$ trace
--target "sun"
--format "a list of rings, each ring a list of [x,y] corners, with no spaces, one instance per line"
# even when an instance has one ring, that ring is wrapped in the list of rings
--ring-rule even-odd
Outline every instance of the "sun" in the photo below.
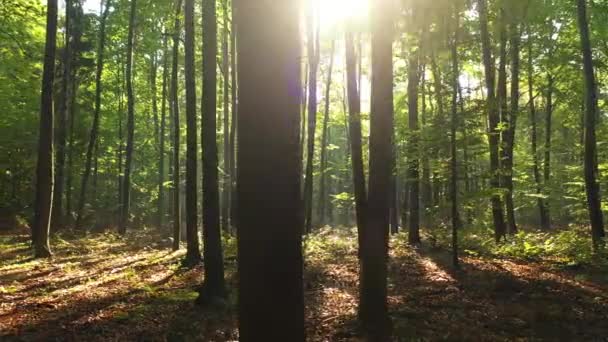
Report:
[[[348,20],[353,20],[359,22],[365,20],[368,15],[368,2],[371,0],[308,0],[313,2],[313,3],[320,14],[320,26],[321,30],[326,31],[333,29],[337,26],[344,24]]]

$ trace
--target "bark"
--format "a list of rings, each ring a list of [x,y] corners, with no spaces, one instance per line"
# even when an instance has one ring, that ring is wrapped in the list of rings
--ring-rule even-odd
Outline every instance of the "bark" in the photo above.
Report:
[[[314,9],[311,3],[307,20],[308,36],[307,46],[309,63],[309,83],[308,106],[308,121],[307,160],[305,173],[304,196],[305,233],[310,233],[312,229],[312,207],[313,185],[313,176],[314,158],[316,130],[317,112],[317,76],[319,61],[319,28],[314,26]]]
[[[133,63],[133,51],[136,15],[137,5],[136,0],[131,0],[130,16],[127,49],[126,77],[127,99],[127,109],[128,113],[127,122],[127,141],[125,154],[125,165],[123,178],[121,219],[119,229],[119,234],[125,234],[130,220],[130,206],[131,184],[131,178],[133,155],[135,122],[134,113],[135,100],[133,92],[133,77],[132,73]]]
[[[302,236],[302,224],[299,209],[301,204],[298,131],[300,122],[301,87],[301,60],[299,22],[299,0],[274,1],[256,0],[237,0],[236,5],[239,98],[238,127],[238,217],[237,228],[239,260],[238,264],[239,282],[239,336],[241,341],[291,341],[296,342],[305,340],[304,318]],[[264,86],[260,86],[260,79],[264,79]]]
[[[197,203],[197,154],[198,150],[197,143],[196,93],[195,72],[195,52],[194,11],[194,0],[185,0],[185,67],[186,101],[187,139],[186,174],[186,217],[187,253],[184,262],[185,265],[190,266],[197,264],[201,261],[201,256],[199,246],[198,226]]]
[[[597,179],[597,167],[596,163],[597,157],[596,126],[598,107],[598,97],[593,64],[588,20],[587,17],[587,5],[586,0],[577,0],[577,7],[578,21],[583,59],[584,78],[585,82],[586,97],[584,149],[584,172],[588,207],[594,248],[599,248],[605,235],[603,216],[601,209],[601,205],[600,188]]]
[[[236,145],[237,123],[237,113],[238,109],[237,96],[237,91],[238,87],[237,80],[237,64],[236,41],[236,24],[234,18],[234,0],[231,0],[232,13],[231,28],[230,41],[231,57],[230,62],[231,76],[231,104],[232,108],[231,115],[230,140],[230,157],[231,161],[230,164],[231,168],[230,172],[231,176],[231,180],[230,189],[231,193],[230,216],[231,226],[235,228],[237,217],[237,199],[236,187],[237,177],[237,171],[236,158],[237,150]]]
[[[358,231],[358,237],[359,249],[363,244],[362,240],[364,229],[366,222],[367,198],[366,183],[363,160],[362,143],[361,111],[360,90],[358,87],[357,72],[357,57],[355,54],[353,31],[347,30],[345,42],[346,49],[345,54],[347,78],[347,89],[349,116],[349,126],[350,148],[354,189],[356,216],[356,220]]]
[[[158,184],[158,191],[159,191],[157,207],[158,214],[157,223],[159,228],[163,228],[165,212],[165,196],[164,192],[165,172],[165,136],[166,124],[167,102],[168,80],[168,60],[169,62],[168,54],[167,35],[166,31],[163,35],[163,64],[162,87],[161,112],[159,144]]]
[[[207,303],[212,297],[225,297],[224,268],[221,240],[218,162],[217,129],[217,70],[216,66],[217,48],[217,31],[216,0],[203,0],[203,52],[202,79],[203,91],[201,107],[203,111],[202,116],[202,123],[201,136],[203,155],[202,166],[203,170],[202,183],[203,191],[202,202],[203,208],[202,212],[204,255],[204,282],[198,299],[198,303]]]
[[[179,250],[180,244],[181,223],[180,178],[181,169],[180,168],[180,117],[179,104],[178,73],[179,51],[180,37],[181,27],[180,18],[182,6],[182,0],[176,0],[174,25],[173,40],[171,83],[171,103],[173,123],[173,205],[173,244],[172,248],[174,251]]]
[[[496,100],[495,89],[495,79],[494,60],[491,49],[492,49],[488,27],[487,0],[478,0],[478,5],[480,21],[482,49],[486,88],[487,92],[486,96],[488,116],[488,128],[490,156],[490,169],[491,177],[490,184],[492,192],[491,199],[495,238],[498,243],[505,235],[506,231],[502,202],[499,194],[500,186],[499,157],[499,142],[500,132],[498,131],[499,119],[499,112]]]
[[[327,149],[329,141],[329,122],[331,98],[332,74],[334,65],[335,43],[333,39],[330,52],[330,60],[328,69],[326,86],[324,115],[321,142],[320,170],[319,191],[319,203],[317,208],[318,210],[319,223],[322,225],[326,224],[326,216],[328,212],[328,207],[332,205],[328,200],[327,181],[328,155],[328,151]]]
[[[101,107],[102,81],[104,66],[104,59],[106,35],[106,24],[109,13],[110,1],[107,2],[101,18],[99,36],[99,42],[97,56],[97,61],[95,81],[95,99],[93,119],[86,155],[85,167],[82,179],[79,201],[76,218],[75,228],[80,230],[82,222],[84,207],[86,202],[87,188],[93,162],[94,152],[98,137]]]
[[[51,256],[49,241],[53,196],[53,112],[53,90],[56,47],[57,23],[57,0],[49,0],[47,4],[46,33],[45,54],[43,68],[39,130],[38,155],[36,177],[35,215],[32,230],[32,239],[35,258],[47,258]]]
[[[359,317],[370,341],[389,341],[390,331],[390,320],[388,316],[387,295],[387,275],[390,183],[392,151],[391,143],[393,128],[393,83],[392,42],[390,1],[376,1],[371,4],[372,60],[372,84],[370,130],[370,157],[369,188],[367,214],[367,223],[364,230],[363,243],[361,250],[360,277],[360,296]]]

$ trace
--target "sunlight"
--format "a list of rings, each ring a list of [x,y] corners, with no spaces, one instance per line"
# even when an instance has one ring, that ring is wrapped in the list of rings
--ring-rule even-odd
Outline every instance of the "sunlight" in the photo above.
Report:
[[[368,10],[368,0],[309,0],[313,1],[316,8],[320,13],[320,27],[322,31],[326,31],[331,30],[349,20],[361,21],[367,18]]]

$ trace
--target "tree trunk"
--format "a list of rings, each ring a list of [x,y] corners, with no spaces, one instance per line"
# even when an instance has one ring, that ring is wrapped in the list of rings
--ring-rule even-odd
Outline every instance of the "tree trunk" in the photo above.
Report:
[[[223,231],[230,232],[230,204],[232,168],[231,164],[230,133],[230,109],[229,105],[230,101],[230,96],[229,92],[230,83],[229,79],[230,71],[228,37],[229,37],[228,22],[228,0],[222,0],[223,14],[222,49],[222,59],[223,95],[223,141],[224,175],[222,191],[222,204],[221,208],[222,226]]]
[[[212,298],[225,296],[224,273],[224,267],[221,240],[218,162],[217,129],[217,70],[216,66],[217,48],[217,41],[216,0],[203,0],[203,52],[202,79],[203,91],[201,107],[203,111],[201,136],[203,155],[202,167],[203,171],[202,182],[203,192],[202,201],[203,208],[202,212],[204,255],[204,282],[198,299],[198,303],[207,303]]]
[[[545,120],[545,145],[543,169],[543,180],[545,185],[545,189],[549,189],[549,183],[551,179],[551,151],[552,127],[553,105],[554,80],[553,76],[549,73],[547,83],[546,103]],[[550,207],[547,199],[543,199],[544,207],[546,212],[546,216],[550,216]]]
[[[127,120],[127,136],[125,168],[123,179],[123,188],[121,218],[119,229],[119,234],[125,234],[130,220],[130,204],[131,182],[131,176],[133,155],[135,122],[134,113],[135,100],[133,92],[133,78],[132,74],[133,62],[133,51],[136,15],[136,11],[137,7],[136,0],[131,0],[130,16],[127,49],[126,78],[128,115]]]
[[[165,137],[166,121],[167,101],[168,79],[168,60],[169,62],[167,39],[167,31],[163,35],[163,64],[162,87],[161,114],[160,131],[159,163],[158,168],[158,190],[159,192],[157,208],[158,206],[158,227],[162,229],[163,227],[165,212],[164,206],[165,206],[164,186],[165,178]]]
[[[181,26],[180,19],[182,4],[182,0],[176,0],[173,39],[173,47],[171,85],[171,104],[173,119],[173,244],[172,248],[174,251],[179,250],[180,245],[181,223],[180,178],[181,169],[180,168],[180,120],[179,105],[178,72],[179,50]]]
[[[451,156],[450,161],[450,192],[451,208],[452,242],[452,263],[455,268],[459,267],[458,248],[458,232],[460,224],[458,205],[458,182],[457,143],[456,137],[458,124],[458,95],[460,70],[459,72],[458,53],[459,12],[456,6],[454,19],[455,23],[453,40],[451,44],[452,72],[452,93],[450,129],[450,152]]]
[[[423,212],[423,217],[426,221],[427,212],[432,204],[432,191],[431,182],[429,157],[428,153],[422,153],[422,168],[421,191],[421,201]],[[423,151],[426,151],[426,138],[423,134],[427,128],[427,114],[426,97],[427,93],[426,78],[425,76],[426,72],[426,66],[423,64],[420,69],[421,75],[421,101],[422,99],[421,108],[421,142]]]
[[[529,106],[531,129],[531,150],[533,161],[533,174],[536,185],[537,203],[539,211],[540,223],[541,229],[546,231],[550,229],[550,218],[545,199],[543,197],[542,199],[543,191],[541,180],[539,161],[537,148],[538,144],[537,124],[534,89],[534,74],[532,48],[532,42],[529,27],[528,30],[528,88]]]
[[[504,133],[503,172],[503,179],[506,190],[507,229],[509,234],[515,234],[518,230],[516,225],[514,209],[513,194],[513,182],[514,148],[517,118],[519,111],[520,89],[519,90],[520,74],[520,36],[519,25],[516,23],[512,23],[510,29],[511,29],[510,42],[511,64],[511,106],[510,110],[505,110],[504,120],[506,125],[506,129]]]
[[[495,93],[495,79],[494,60],[491,50],[492,49],[488,27],[488,21],[487,4],[486,0],[478,0],[478,5],[480,21],[482,48],[483,60],[487,93],[488,119],[488,128],[490,156],[490,166],[491,178],[490,182],[492,193],[491,198],[494,227],[495,239],[498,242],[505,236],[506,230],[502,203],[499,192],[500,188],[499,151],[499,141],[500,133],[498,129],[499,121],[499,113]]]
[[[65,44],[63,57],[62,86],[61,90],[62,96],[59,111],[56,117],[57,123],[56,129],[55,144],[56,148],[55,153],[55,165],[52,220],[51,226],[55,231],[61,229],[64,224],[63,201],[65,170],[67,129],[67,121],[70,114],[71,89],[72,69],[72,62],[73,58],[71,37],[72,35],[71,21],[72,17],[72,0],[65,0]]]
[[[47,258],[51,256],[51,250],[49,244],[49,235],[51,220],[53,194],[53,92],[56,46],[57,24],[57,0],[48,0],[47,7],[46,39],[41,98],[39,133],[37,166],[36,173],[36,185],[35,214],[32,230],[32,239],[35,258]]]
[[[584,73],[586,96],[585,126],[584,172],[587,198],[592,234],[594,248],[598,249],[605,235],[601,206],[600,189],[596,178],[598,173],[596,164],[597,156],[597,152],[596,133],[595,129],[598,109],[598,100],[596,83],[595,79],[587,13],[587,9],[586,0],[577,0],[578,23],[580,34]]]
[[[389,341],[390,331],[390,320],[388,316],[387,293],[387,274],[388,246],[390,177],[391,173],[393,118],[393,81],[391,16],[390,1],[374,1],[371,5],[372,59],[372,80],[370,132],[370,161],[367,221],[364,231],[360,268],[360,296],[359,317],[370,341]]]
[[[239,153],[238,158],[238,218],[239,336],[241,341],[292,341],[305,341],[303,288],[302,225],[299,208],[301,204],[300,189],[300,173],[298,127],[300,122],[301,84],[301,60],[299,22],[299,1],[293,0],[276,1],[254,0],[237,0],[236,5],[239,97],[238,128]],[[264,87],[258,83],[263,79]]]
[[[318,212],[319,222],[322,225],[326,224],[326,217],[328,206],[331,206],[331,203],[328,203],[327,179],[328,157],[328,149],[327,151],[329,136],[329,124],[332,77],[334,63],[335,45],[335,38],[331,44],[329,68],[328,69],[325,96],[325,103],[323,125],[322,129],[320,165],[319,196]]]
[[[307,161],[305,175],[304,193],[305,227],[305,233],[310,233],[312,229],[312,207],[313,185],[313,178],[314,156],[316,131],[317,111],[317,76],[319,60],[319,28],[314,26],[314,17],[315,17],[313,5],[311,3],[307,21],[308,34],[307,43],[309,65],[309,83],[308,106],[308,122]]]
[[[110,2],[108,1],[105,6],[101,19],[100,25],[96,72],[95,83],[96,90],[95,95],[95,104],[93,117],[93,121],[90,133],[86,156],[85,167],[82,179],[79,201],[76,218],[75,228],[80,230],[83,217],[83,212],[86,201],[87,188],[94,156],[94,149],[97,143],[97,139],[98,135],[101,109],[102,79],[103,72],[106,34],[105,35],[107,18],[109,14]]]
[[[230,189],[231,193],[230,198],[230,222],[232,227],[236,227],[237,213],[237,194],[236,190],[237,174],[236,156],[237,152],[236,140],[237,128],[237,113],[238,109],[237,94],[238,87],[237,80],[237,64],[236,41],[236,24],[234,18],[234,0],[231,0],[232,13],[231,24],[230,44],[231,54],[230,66],[231,72],[230,76],[231,80],[231,102],[232,107],[231,116],[230,139],[230,169],[231,180]]]
[[[420,190],[419,173],[419,158],[420,148],[419,144],[420,136],[418,121],[418,94],[419,70],[418,51],[410,52],[408,74],[408,121],[410,138],[409,142],[408,163],[408,182],[409,198],[408,202],[409,206],[408,225],[408,242],[411,244],[418,244],[421,242],[419,229],[420,227],[419,188]]]
[[[361,108],[360,91],[357,78],[357,56],[355,55],[354,40],[352,31],[348,28],[346,33],[345,44],[346,48],[345,53],[347,80],[347,90],[349,113],[349,130],[352,168],[356,215],[356,220],[358,232],[358,238],[359,248],[361,249],[363,245],[362,237],[366,223],[367,199],[366,183],[364,170],[362,145]]]
[[[186,207],[187,253],[184,262],[185,265],[192,266],[199,263],[201,260],[199,245],[197,203],[197,152],[198,150],[197,141],[196,94],[195,71],[195,52],[194,9],[194,0],[185,0],[185,65],[186,99],[187,139],[186,174]]]

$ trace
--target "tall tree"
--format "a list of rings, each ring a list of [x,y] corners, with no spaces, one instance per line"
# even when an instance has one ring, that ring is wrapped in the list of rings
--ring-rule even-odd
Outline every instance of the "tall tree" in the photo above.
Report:
[[[408,121],[410,138],[409,141],[408,166],[408,193],[409,197],[408,204],[409,213],[408,218],[408,242],[411,244],[417,244],[421,242],[419,228],[420,230],[419,193],[420,186],[419,175],[419,157],[420,151],[419,140],[418,108],[419,56],[418,51],[412,51],[409,58],[408,75]]]
[[[216,66],[217,50],[217,31],[216,0],[203,0],[203,57],[202,74],[203,93],[201,107],[203,111],[202,116],[202,126],[203,174],[202,178],[203,194],[202,202],[203,208],[202,212],[205,274],[203,287],[200,292],[199,302],[206,302],[209,298],[225,296],[224,279],[224,270],[221,241],[220,220],[220,210],[218,176],[218,152],[216,131],[217,127],[217,115],[216,111],[217,99],[217,70]]]
[[[232,171],[231,161],[230,134],[230,71],[229,48],[228,9],[228,0],[222,0],[223,18],[222,43],[222,67],[223,89],[222,95],[223,97],[223,150],[224,166],[223,171],[224,179],[223,179],[221,212],[222,222],[222,227],[224,231],[229,231],[230,227],[230,214]]]
[[[176,0],[175,7],[174,29],[173,36],[172,66],[171,77],[171,104],[173,120],[173,202],[173,251],[178,250],[180,245],[181,219],[180,182],[181,184],[180,175],[180,122],[178,78],[178,72],[179,52],[181,25],[180,20],[182,5],[182,0]]]
[[[194,0],[185,0],[185,43],[185,73],[187,136],[186,167],[186,215],[187,253],[183,264],[190,266],[197,264],[201,261],[198,230],[197,199],[197,130],[196,107],[195,56],[194,6]]]
[[[495,74],[494,59],[492,55],[492,48],[488,26],[488,13],[486,0],[478,0],[478,6],[481,34],[482,52],[484,68],[486,88],[486,97],[488,117],[488,135],[490,154],[490,169],[491,177],[490,182],[492,193],[491,198],[495,240],[498,242],[503,238],[506,232],[502,203],[499,192],[500,185],[499,148],[500,133],[499,130],[499,110],[496,99],[495,88]]]
[[[95,104],[93,117],[93,121],[90,133],[86,156],[85,167],[82,179],[79,201],[76,218],[76,229],[81,228],[83,212],[86,200],[88,180],[90,176],[93,159],[93,155],[94,149],[97,143],[99,129],[101,106],[102,84],[102,79],[104,67],[104,57],[106,37],[106,24],[109,13],[110,1],[107,0],[103,13],[100,20],[99,41],[97,56],[97,61],[95,81]]]
[[[165,176],[165,138],[167,102],[168,82],[168,64],[169,60],[167,36],[167,31],[163,35],[163,65],[161,110],[159,152],[158,177],[158,193],[159,191],[157,206],[157,224],[159,228],[163,228],[163,226],[165,211],[164,204],[165,206],[164,188]]]
[[[314,158],[316,129],[317,113],[317,75],[320,55],[319,54],[320,49],[319,36],[319,24],[315,24],[315,13],[313,2],[310,2],[310,7],[307,19],[307,48],[309,67],[309,73],[308,82],[309,86],[308,97],[308,121],[307,160],[305,173],[304,196],[305,226],[305,232],[308,233],[312,230],[312,209]]]
[[[458,232],[460,223],[458,207],[458,172],[457,149],[457,137],[456,137],[458,125],[458,107],[459,79],[460,75],[458,49],[459,37],[458,33],[460,28],[459,19],[460,14],[457,5],[454,4],[454,19],[453,35],[450,46],[451,50],[452,76],[452,90],[451,109],[450,132],[450,188],[452,239],[452,263],[454,267],[459,267],[458,248]]]
[[[63,205],[63,201],[65,170],[67,129],[71,97],[72,63],[73,57],[71,36],[72,38],[72,0],[65,0],[65,28],[64,32],[65,38],[64,49],[62,59],[63,64],[61,90],[61,100],[59,110],[56,117],[57,124],[55,134],[55,171],[54,178],[52,226],[55,230],[60,229],[64,224]]]
[[[287,0],[275,2],[263,0],[236,0],[236,7],[239,99],[238,126],[238,218],[239,328],[240,341],[305,341],[303,289],[302,274],[303,270],[300,204],[300,172],[298,129],[300,117],[301,89],[301,62],[299,19],[299,0]],[[263,86],[258,82],[265,79]]]
[[[370,139],[370,161],[367,223],[364,228],[361,250],[360,277],[360,296],[359,317],[371,341],[389,341],[390,323],[388,315],[387,292],[388,232],[389,227],[390,185],[392,149],[391,145],[393,128],[393,81],[391,0],[379,0],[371,4],[372,61]]]
[[[53,101],[53,89],[55,64],[57,26],[57,0],[48,0],[47,4],[46,33],[45,53],[43,69],[40,115],[38,150],[38,156],[36,172],[36,188],[35,215],[32,230],[32,236],[35,258],[41,258],[51,257],[51,252],[49,241],[49,234],[51,219],[53,196]]]
[[[585,92],[586,96],[585,101],[584,134],[584,172],[587,200],[591,226],[593,243],[594,247],[598,248],[605,236],[603,217],[601,206],[600,189],[597,180],[597,163],[596,120],[598,108],[598,102],[596,82],[595,78],[588,21],[587,16],[587,0],[577,0],[577,6],[578,22],[583,62],[583,71],[585,83]]]
[[[325,95],[325,103],[321,143],[320,171],[319,190],[319,197],[318,214],[320,223],[325,225],[326,221],[327,207],[332,204],[328,200],[328,194],[327,187],[328,177],[327,173],[328,163],[329,124],[331,97],[332,75],[334,66],[335,44],[335,38],[331,44],[326,84]]]
[[[356,220],[358,231],[359,247],[364,243],[362,242],[364,227],[366,220],[367,194],[365,182],[366,182],[364,170],[362,144],[361,109],[360,90],[357,75],[357,58],[354,45],[354,35],[352,31],[352,25],[348,26],[345,38],[345,54],[347,78],[348,115],[350,148],[356,212]]]
[[[236,185],[237,178],[236,167],[236,152],[237,115],[238,108],[237,101],[237,90],[238,86],[237,81],[237,73],[236,34],[236,24],[234,19],[235,15],[234,0],[231,0],[231,13],[232,15],[230,23],[230,57],[231,101],[231,112],[230,135],[230,173],[231,177],[230,182],[230,189],[231,193],[230,198],[230,223],[232,227],[236,226],[236,206],[237,202]]]
[[[119,228],[119,234],[125,234],[130,218],[131,173],[132,169],[134,142],[135,118],[135,101],[133,89],[133,51],[135,35],[136,14],[137,6],[137,0],[131,0],[130,14],[128,35],[127,48],[126,77],[127,99],[127,109],[128,113],[127,122],[127,141],[125,154],[126,154],[125,166],[124,170],[122,192],[122,203],[121,218]]]

